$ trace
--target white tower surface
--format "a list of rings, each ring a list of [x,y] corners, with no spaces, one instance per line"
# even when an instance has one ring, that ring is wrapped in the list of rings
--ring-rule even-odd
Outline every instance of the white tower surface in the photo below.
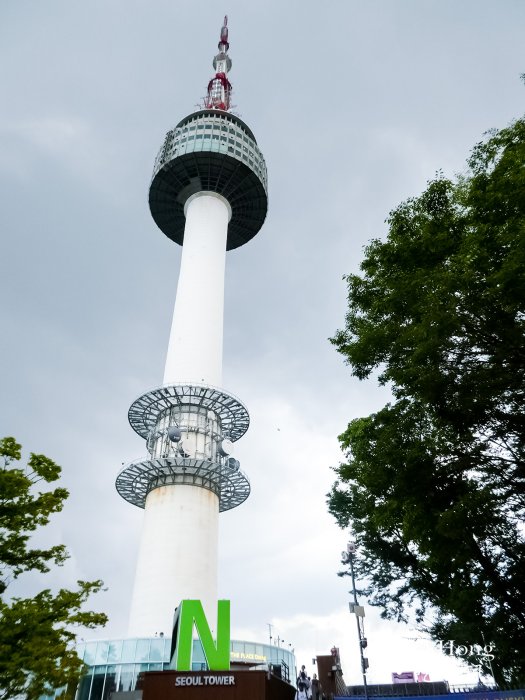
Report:
[[[231,88],[227,75],[231,67],[226,17],[213,63],[216,74],[209,83],[204,108],[185,117],[166,136],[155,163],[149,198],[151,214],[161,231],[183,247],[179,278],[165,369],[163,385],[140,396],[129,408],[129,421],[134,430],[146,440],[148,457],[126,465],[117,477],[116,486],[120,496],[145,510],[144,521],[133,595],[129,629],[129,636],[150,636],[159,630],[170,634],[174,609],[182,599],[201,599],[209,620],[213,624],[217,594],[218,513],[239,506],[250,494],[249,482],[232,453],[232,444],[248,430],[249,414],[242,403],[222,387],[224,280],[226,251],[243,245],[259,231],[267,213],[267,179],[265,162],[251,130],[236,116],[229,112]]]

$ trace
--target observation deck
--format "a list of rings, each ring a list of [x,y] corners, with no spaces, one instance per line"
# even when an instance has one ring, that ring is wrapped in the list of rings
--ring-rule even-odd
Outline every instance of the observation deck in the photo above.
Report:
[[[189,197],[198,192],[209,191],[222,195],[230,204],[232,215],[228,229],[227,250],[236,249],[253,238],[263,225],[266,216],[268,204],[266,163],[251,130],[240,118],[224,110],[206,109],[191,114],[179,122],[176,127],[168,132],[156,159],[149,194],[149,202],[151,213],[158,227],[171,239],[179,244],[183,244],[185,223],[184,206]]]

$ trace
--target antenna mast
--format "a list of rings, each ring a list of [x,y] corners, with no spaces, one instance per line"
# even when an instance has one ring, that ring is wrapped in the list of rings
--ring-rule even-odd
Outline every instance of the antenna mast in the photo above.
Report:
[[[206,97],[204,99],[204,104],[207,109],[215,109],[227,111],[230,110],[232,86],[227,77],[227,73],[230,71],[232,63],[230,58],[227,54],[229,48],[228,35],[228,17],[225,15],[218,45],[219,53],[213,58],[213,67],[216,72],[214,78],[212,78],[208,84]]]

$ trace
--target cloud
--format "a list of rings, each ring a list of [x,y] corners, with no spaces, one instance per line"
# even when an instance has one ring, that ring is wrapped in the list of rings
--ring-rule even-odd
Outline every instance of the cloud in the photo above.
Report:
[[[110,139],[106,129],[101,128],[85,117],[68,114],[55,114],[28,118],[0,123],[0,143],[5,144],[0,157],[0,169],[26,183],[34,181],[46,176],[50,171],[55,170],[55,178],[62,170],[69,177],[74,177],[91,191],[114,203],[119,201],[119,186],[115,187],[110,177],[114,174],[119,149],[123,149],[123,144]]]

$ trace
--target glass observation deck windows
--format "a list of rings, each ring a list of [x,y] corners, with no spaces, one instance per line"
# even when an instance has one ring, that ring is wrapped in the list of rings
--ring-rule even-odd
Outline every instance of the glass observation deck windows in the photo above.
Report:
[[[245,163],[258,174],[266,190],[267,184],[266,163],[254,139],[249,136],[239,125],[234,125],[223,115],[208,114],[203,116],[196,116],[194,124],[177,127],[168,133],[155,163],[154,173],[163,166],[162,165],[179,156],[194,152],[208,151],[230,155]],[[228,149],[228,144],[234,146],[234,150]]]

